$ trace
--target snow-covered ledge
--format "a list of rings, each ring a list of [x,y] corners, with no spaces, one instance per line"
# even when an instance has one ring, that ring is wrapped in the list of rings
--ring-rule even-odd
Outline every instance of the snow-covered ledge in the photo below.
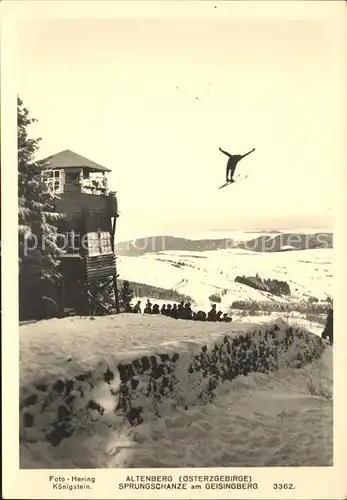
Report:
[[[68,349],[53,335],[39,353],[39,347],[27,334],[21,338],[22,348],[20,394],[20,436],[22,441],[46,441],[57,447],[62,440],[77,434],[81,430],[102,425],[113,428],[125,421],[134,426],[148,419],[168,415],[176,405],[186,408],[211,401],[228,386],[224,382],[231,381],[241,374],[246,375],[252,372],[275,371],[285,366],[300,367],[321,355],[324,349],[324,344],[321,338],[302,329],[290,327],[280,319],[271,323],[258,326],[251,324],[218,324],[220,333],[207,332],[205,340],[184,340],[162,343],[155,347],[145,347],[120,354],[113,352],[114,334],[111,329],[107,331],[109,342],[103,336],[103,347],[98,349],[97,355],[85,357],[86,349],[81,349],[82,355],[72,363]],[[24,363],[24,354],[37,350],[35,369]],[[47,359],[53,355],[57,361],[55,366],[47,365]],[[181,321],[180,328],[184,329],[189,322]]]

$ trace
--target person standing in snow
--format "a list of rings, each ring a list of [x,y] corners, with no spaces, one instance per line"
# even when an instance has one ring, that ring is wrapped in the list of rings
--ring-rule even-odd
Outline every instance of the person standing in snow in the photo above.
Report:
[[[331,346],[333,343],[333,309],[329,309],[327,317],[326,325],[324,330],[321,336],[324,339],[328,338]]]

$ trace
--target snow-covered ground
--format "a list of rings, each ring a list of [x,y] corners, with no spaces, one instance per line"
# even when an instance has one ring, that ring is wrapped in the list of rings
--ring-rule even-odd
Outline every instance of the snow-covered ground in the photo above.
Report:
[[[273,373],[252,373],[222,384],[214,403],[182,409],[176,408],[163,417],[148,421],[132,428],[126,423],[112,427],[101,424],[98,429],[85,427],[76,435],[62,441],[58,447],[53,447],[44,441],[21,442],[21,468],[191,467],[212,466],[307,466],[332,465],[332,430],[333,406],[330,397],[332,393],[332,349],[328,347],[319,361],[300,369],[285,368]],[[107,353],[108,358],[131,356],[130,349],[149,351],[151,347],[167,341],[200,340],[238,327],[234,324],[192,322],[161,317],[138,315],[122,315],[114,317],[95,318],[69,318],[28,324],[20,327],[20,387],[31,385],[39,377],[70,376],[93,365],[95,357]],[[255,322],[268,321],[268,317],[254,317]],[[323,328],[316,325],[317,334]],[[110,418],[115,416],[110,406]]]
[[[50,372],[56,377],[60,375],[64,376],[66,372],[90,369],[95,360],[103,356],[105,352],[126,358],[129,352],[148,352],[152,348],[164,343],[186,341],[206,341],[210,335],[228,333],[239,330],[238,323],[250,323],[261,324],[282,317],[281,313],[272,313],[271,315],[257,316],[239,316],[231,323],[199,322],[173,319],[158,315],[123,314],[111,316],[97,317],[69,317],[61,319],[52,319],[20,325],[20,385],[28,385],[31,379],[35,379],[43,371],[46,377]],[[297,314],[284,319],[291,326],[300,325],[313,333],[320,335],[324,327],[320,324],[309,322]]]
[[[170,413],[132,428],[123,421],[115,426],[100,425],[98,429],[87,427],[55,447],[39,439],[21,442],[21,468],[61,468],[251,466],[328,466],[332,464],[333,442],[332,363],[332,349],[327,347],[321,359],[301,369],[285,368],[273,373],[251,373],[223,383],[214,402],[206,405],[172,409]],[[332,295],[333,249],[323,249],[273,253],[256,253],[238,249],[227,249],[208,252],[165,252],[134,257],[118,257],[119,278],[179,291],[192,297],[194,309],[210,309],[210,294],[221,294],[222,301],[217,308],[226,312],[234,300],[306,302],[310,295],[322,299]],[[290,326],[300,326],[317,335],[322,334],[323,325],[297,312],[246,315],[235,309],[232,323],[205,323],[172,319],[167,317],[126,314],[107,317],[54,319],[20,326],[20,387],[34,387],[35,380],[43,376],[50,382],[58,377],[67,378],[91,369],[107,353],[108,360],[134,359],[134,351],[145,355],[163,343],[205,341],[208,337],[243,329],[246,323],[261,324],[282,317]],[[237,275],[253,275],[257,273],[262,277],[287,281],[292,292],[291,298],[275,297],[234,281]],[[109,404],[110,418],[115,419],[113,404]],[[167,302],[155,299],[158,305]]]
[[[296,326],[301,327],[315,334],[320,336],[324,328],[322,324],[311,320],[307,320],[302,314],[295,312],[286,313],[280,312],[272,312],[266,315],[246,316],[237,313],[233,315],[233,320],[239,322],[252,322],[257,324],[261,323],[265,323],[271,320],[271,321],[280,318],[284,320],[287,324],[294,327]]]
[[[299,370],[289,369],[267,375],[263,374],[250,374],[246,377],[241,376],[226,386],[227,393],[218,396],[214,403],[185,410],[175,409],[170,416],[147,422],[133,428],[126,426],[116,432],[102,427],[98,433],[91,433],[86,429],[84,435],[64,442],[56,449],[44,443],[22,443],[21,448],[21,468],[70,468],[155,467],[224,467],[271,466],[332,466],[333,448],[333,404],[324,394],[332,394],[332,350],[328,348],[320,361]],[[317,395],[311,394],[310,386],[317,389]]]
[[[333,455],[333,404],[323,395],[312,395],[309,388],[311,379],[318,392],[332,394],[332,353],[330,347],[319,362],[300,370],[287,369],[270,375],[258,374],[250,374],[246,377],[240,376],[227,387],[228,392],[219,396],[213,404],[192,408],[187,411],[176,409],[171,416],[142,424],[135,429],[126,429],[108,442],[102,462],[104,467],[183,467],[219,467],[306,466],[325,466],[332,465]]]
[[[94,360],[101,358],[107,353],[111,356],[124,357],[131,351],[139,352],[143,350],[148,353],[152,347],[156,347],[162,343],[186,341],[205,341],[210,335],[226,333],[233,329],[237,329],[234,323],[214,323],[176,320],[159,315],[120,314],[112,316],[96,317],[75,317],[59,319],[52,319],[26,324],[20,327],[20,385],[28,385],[31,379],[35,379],[42,371],[46,374],[51,373],[55,376],[63,375],[67,371],[88,370],[94,364]]]
[[[119,257],[117,262],[120,278],[174,290],[192,297],[196,308],[206,309],[210,308],[210,301],[208,297],[212,294],[221,294],[222,301],[217,307],[226,312],[233,301],[240,300],[269,301],[306,301],[310,295],[322,300],[332,295],[333,257],[333,249],[320,249],[283,252],[271,252],[258,253],[240,249],[227,249],[202,252],[177,252],[171,251],[148,254],[137,257]],[[288,282],[292,294],[290,299],[279,298],[234,281],[237,275],[255,276],[257,272],[261,277],[282,280]]]

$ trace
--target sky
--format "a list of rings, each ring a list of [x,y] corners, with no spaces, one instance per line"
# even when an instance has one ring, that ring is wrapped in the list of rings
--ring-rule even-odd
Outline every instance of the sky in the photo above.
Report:
[[[31,130],[32,135],[42,137],[39,156],[45,156],[69,149],[111,169],[109,184],[118,194],[120,213],[118,224],[120,239],[137,236],[196,231],[230,231],[236,229],[266,229],[331,226],[336,185],[337,153],[339,147],[337,82],[339,77],[337,50],[333,23],[323,19],[257,19],[213,18],[211,9],[211,17],[203,19],[31,19],[18,23],[18,93],[38,122]],[[225,180],[226,157],[219,152],[219,147],[240,155],[255,147],[256,151],[239,163],[235,173],[249,178],[221,190],[217,189]]]

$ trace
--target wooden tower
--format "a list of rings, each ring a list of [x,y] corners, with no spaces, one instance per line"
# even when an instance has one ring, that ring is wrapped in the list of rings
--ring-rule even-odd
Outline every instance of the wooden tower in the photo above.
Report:
[[[107,313],[108,309],[98,300],[95,290],[109,286],[112,282],[115,297],[114,310],[119,313],[115,247],[115,240],[116,220],[118,216],[116,195],[109,192],[106,175],[110,170],[69,150],[65,150],[49,157],[44,160],[46,166],[42,172],[42,179],[56,196],[55,205],[55,211],[66,215],[59,223],[58,229],[59,237],[59,245],[63,252],[61,259],[61,270],[62,277],[59,297],[60,315],[65,315],[72,311],[79,315],[86,315],[93,314],[96,306],[104,308]]]

